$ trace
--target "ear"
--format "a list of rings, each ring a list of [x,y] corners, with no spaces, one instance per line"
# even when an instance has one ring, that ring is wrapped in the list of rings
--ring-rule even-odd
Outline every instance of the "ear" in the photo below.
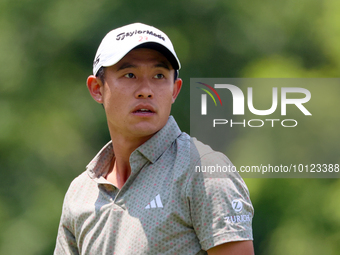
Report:
[[[173,89],[172,99],[172,103],[174,103],[181,89],[182,85],[182,80],[179,78],[178,77],[175,81]]]
[[[102,91],[103,85],[100,79],[93,75],[90,75],[87,79],[87,86],[89,91],[91,95],[95,101],[101,104],[103,104],[103,98]]]

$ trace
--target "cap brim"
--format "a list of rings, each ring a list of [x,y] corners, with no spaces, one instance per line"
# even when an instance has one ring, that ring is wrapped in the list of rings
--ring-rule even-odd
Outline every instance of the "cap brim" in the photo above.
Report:
[[[154,42],[147,42],[140,44],[132,49],[142,48],[146,48],[155,50],[163,54],[169,61],[173,68],[173,69],[178,70],[180,69],[180,65],[178,60],[170,50],[161,44]]]

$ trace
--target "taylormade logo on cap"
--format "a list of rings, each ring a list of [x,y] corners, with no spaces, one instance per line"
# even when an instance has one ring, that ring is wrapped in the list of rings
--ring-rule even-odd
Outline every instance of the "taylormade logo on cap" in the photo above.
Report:
[[[132,32],[124,32],[120,34],[117,35],[116,40],[124,40],[125,37],[127,37],[135,35],[140,35],[145,34],[158,37],[159,38],[163,40],[164,42],[165,40],[165,39],[162,35],[151,32],[153,31],[147,30],[143,30],[145,31],[140,30],[136,30]]]
[[[171,42],[167,35],[158,29],[154,27],[140,23],[129,24],[111,31],[104,37],[97,51],[93,65],[93,74],[96,75],[101,66],[106,67],[114,65],[118,62],[130,51],[137,47],[144,47],[156,50],[162,53],[169,61],[175,70],[180,70],[180,64]]]

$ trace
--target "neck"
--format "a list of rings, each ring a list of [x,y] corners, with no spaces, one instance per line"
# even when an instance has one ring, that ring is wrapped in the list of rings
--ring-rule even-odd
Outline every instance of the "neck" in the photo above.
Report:
[[[126,137],[118,136],[111,135],[111,138],[115,156],[111,165],[108,173],[106,179],[120,189],[121,189],[129,177],[131,173],[131,168],[129,160],[131,153],[141,145],[152,137],[152,136],[141,139],[127,139]]]

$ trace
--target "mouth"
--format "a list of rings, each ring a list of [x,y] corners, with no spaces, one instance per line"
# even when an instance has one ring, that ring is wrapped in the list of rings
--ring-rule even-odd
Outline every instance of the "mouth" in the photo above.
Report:
[[[135,115],[139,116],[148,117],[154,115],[156,112],[154,108],[151,105],[147,104],[142,104],[144,105],[139,104],[133,109],[132,113]]]
[[[154,113],[154,112],[148,109],[142,108],[143,109],[139,109],[133,112],[134,113]]]

